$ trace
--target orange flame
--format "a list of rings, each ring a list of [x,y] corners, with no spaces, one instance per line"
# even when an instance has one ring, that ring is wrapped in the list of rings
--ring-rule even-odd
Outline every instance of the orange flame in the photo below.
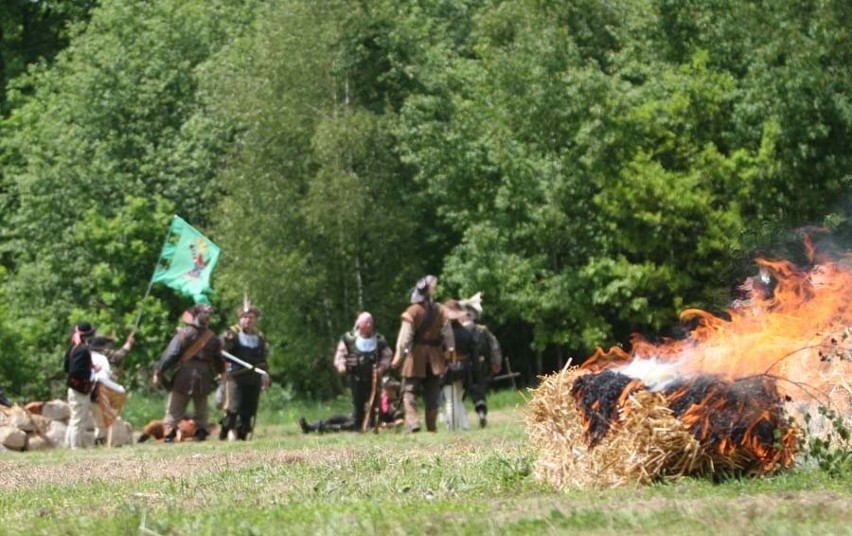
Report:
[[[792,464],[798,429],[787,424],[781,404],[783,398],[796,403],[795,413],[811,412],[815,404],[826,404],[850,419],[852,412],[852,256],[839,263],[825,258],[813,263],[816,251],[809,238],[805,244],[813,268],[803,270],[786,261],[758,259],[761,275],[746,279],[741,288],[748,297],[727,309],[728,318],[721,318],[699,309],[686,309],[680,317],[696,326],[687,338],[654,344],[635,333],[631,338],[631,353],[615,346],[606,352],[599,348],[582,367],[597,374],[609,369],[630,379],[598,384],[590,381],[573,387],[580,408],[585,433],[591,448],[609,428],[600,421],[613,411],[602,412],[600,401],[588,402],[595,394],[588,390],[625,385],[619,396],[605,395],[622,412],[629,394],[640,387],[661,391],[685,427],[708,451],[720,456],[716,462],[740,468],[749,467],[758,472],[769,472]],[[771,289],[770,274],[777,284]]]
[[[748,279],[741,287],[750,294],[750,299],[735,304],[727,311],[729,319],[720,318],[700,309],[686,309],[680,319],[692,321],[697,325],[688,338],[655,344],[634,333],[631,341],[631,354],[615,346],[608,351],[600,349],[585,362],[584,368],[598,370],[626,364],[630,360],[657,360],[676,364],[675,371],[679,374],[715,374],[728,380],[766,373],[779,378],[782,394],[801,400],[821,396],[819,403],[829,402],[841,412],[849,412],[851,394],[835,387],[852,379],[852,262],[847,258],[845,264],[824,259],[809,270],[800,269],[786,261],[757,260],[758,264],[778,281],[774,291],[768,290],[766,283],[758,276]],[[814,248],[808,239],[806,246],[811,253]]]

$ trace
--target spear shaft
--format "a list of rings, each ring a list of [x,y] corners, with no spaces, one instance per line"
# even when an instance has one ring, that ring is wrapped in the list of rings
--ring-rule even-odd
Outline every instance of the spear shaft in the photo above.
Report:
[[[258,368],[251,364],[235,356],[224,350],[222,350],[221,355],[226,359],[234,363],[242,366],[263,376],[268,376],[268,374],[265,370]]]

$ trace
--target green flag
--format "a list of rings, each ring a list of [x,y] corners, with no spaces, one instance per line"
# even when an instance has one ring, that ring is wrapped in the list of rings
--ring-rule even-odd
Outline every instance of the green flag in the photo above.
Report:
[[[220,248],[181,218],[175,215],[171,225],[156,268],[152,277],[152,283],[161,282],[177,291],[183,295],[192,297],[196,303],[210,303],[205,293],[211,290],[209,279],[219,257]]]

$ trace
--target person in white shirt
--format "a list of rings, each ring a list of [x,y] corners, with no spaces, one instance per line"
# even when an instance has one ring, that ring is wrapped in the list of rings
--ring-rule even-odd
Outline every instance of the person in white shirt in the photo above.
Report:
[[[107,439],[109,426],[105,426],[106,422],[112,419],[106,419],[102,407],[106,401],[99,400],[99,396],[107,396],[111,393],[104,393],[104,388],[120,395],[126,394],[125,388],[113,380],[112,373],[111,360],[121,361],[131,349],[134,342],[133,334],[130,334],[121,349],[115,350],[111,349],[115,339],[110,337],[96,336],[91,338],[89,346],[91,357],[92,369],[96,386],[93,391],[92,398],[91,411],[94,424],[94,445],[103,445],[107,443]]]

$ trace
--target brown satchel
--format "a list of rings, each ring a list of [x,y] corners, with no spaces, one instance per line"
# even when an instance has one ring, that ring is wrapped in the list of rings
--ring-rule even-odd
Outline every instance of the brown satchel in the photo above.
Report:
[[[203,348],[213,335],[213,331],[208,328],[192,343],[181,355],[177,364],[174,369],[173,373],[169,376],[165,371],[161,371],[160,385],[169,392],[172,388],[174,383],[174,378],[180,368],[181,364],[182,363],[197,354],[197,352]]]

